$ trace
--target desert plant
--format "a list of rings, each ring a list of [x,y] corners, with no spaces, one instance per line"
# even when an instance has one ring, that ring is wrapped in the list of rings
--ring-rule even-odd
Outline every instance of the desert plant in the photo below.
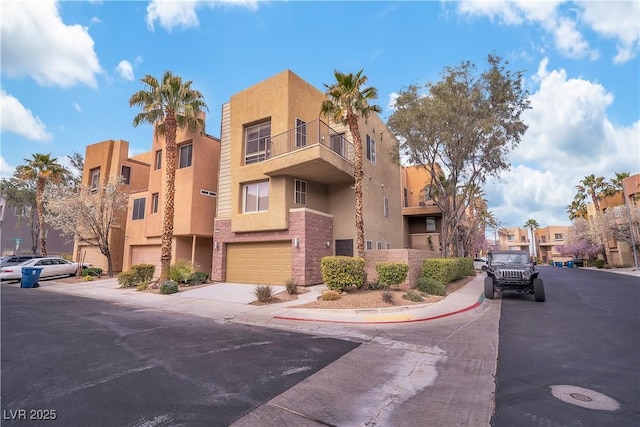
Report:
[[[412,290],[411,290],[404,294],[403,294],[402,298],[415,302],[421,302],[423,301],[423,297],[419,293]]]
[[[360,288],[365,283],[365,262],[363,258],[340,256],[328,256],[321,259],[321,269],[323,281],[330,290],[343,291],[353,286]]]
[[[368,282],[366,285],[365,289],[368,290],[387,290],[388,286],[382,283],[378,280],[374,280],[376,281]]]
[[[209,274],[201,271],[195,271],[190,277],[187,281],[188,286],[189,285],[198,285],[207,282],[209,278]]]
[[[103,271],[101,268],[94,267],[90,267],[82,270],[82,275],[86,277],[87,276],[100,277]]]
[[[119,274],[118,273],[117,280],[121,288],[127,288],[136,286],[140,282],[137,274],[133,271],[126,271]]]
[[[297,287],[297,283],[295,280],[291,279],[286,279],[285,284],[286,290],[289,295],[297,295],[298,293]]]
[[[386,303],[393,304],[394,300],[394,295],[392,291],[386,290],[381,293],[381,297],[382,301]]]
[[[321,299],[327,301],[338,300],[341,296],[342,295],[338,292],[333,290],[324,290],[321,295]]]
[[[258,285],[254,290],[254,294],[259,302],[266,303],[271,301],[273,297],[273,290],[270,285]]]
[[[428,276],[421,276],[418,280],[418,287],[419,291],[431,295],[435,295],[444,296],[446,293],[446,285],[438,280]]]
[[[87,275],[83,276],[83,281],[85,282],[94,281],[96,278],[96,276],[90,275]]]
[[[387,286],[394,286],[403,283],[406,279],[408,271],[408,264],[404,263],[390,262],[380,262],[376,264],[376,271],[378,275],[378,282]]]
[[[188,260],[179,259],[174,263],[169,266],[167,273],[167,277],[172,280],[178,283],[186,283],[192,276],[195,271],[198,269],[192,265]]]
[[[598,268],[603,268],[605,265],[605,261],[602,259],[596,259],[594,263],[594,265]]]
[[[147,289],[149,285],[148,283],[141,283],[137,285],[136,288],[137,291],[143,291]]]
[[[159,290],[161,295],[162,294],[170,294],[177,293],[179,288],[178,283],[172,280],[167,280],[161,284]]]

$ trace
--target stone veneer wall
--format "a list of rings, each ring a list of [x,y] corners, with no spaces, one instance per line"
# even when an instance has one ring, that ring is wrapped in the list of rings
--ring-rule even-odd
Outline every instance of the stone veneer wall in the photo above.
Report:
[[[218,246],[213,253],[212,281],[224,281],[226,277],[226,244],[231,243],[292,240],[297,237],[299,243],[298,247],[292,247],[292,267],[291,278],[300,285],[305,286],[322,283],[322,277],[320,269],[321,257],[333,255],[333,216],[303,208],[289,210],[289,230],[237,233],[231,232],[231,219],[214,220],[214,240]]]
[[[421,274],[422,268],[422,263],[425,258],[435,258],[440,257],[440,253],[436,251],[421,250],[415,249],[389,249],[385,250],[373,250],[365,252],[365,267],[368,281],[374,281],[378,277],[375,267],[378,262],[397,262],[409,264],[409,270],[404,284],[414,286]]]

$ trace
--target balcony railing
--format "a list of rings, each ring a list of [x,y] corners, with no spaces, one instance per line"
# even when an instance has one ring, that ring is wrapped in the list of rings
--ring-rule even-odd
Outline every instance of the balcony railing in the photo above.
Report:
[[[435,207],[436,203],[429,197],[422,195],[409,195],[403,198],[403,208],[418,208]]]
[[[325,123],[319,119],[301,125],[277,135],[272,136],[267,142],[266,158],[268,159],[308,147],[316,145],[323,145],[340,156],[352,163],[354,159],[354,148],[353,143],[345,138],[344,133],[337,132]]]

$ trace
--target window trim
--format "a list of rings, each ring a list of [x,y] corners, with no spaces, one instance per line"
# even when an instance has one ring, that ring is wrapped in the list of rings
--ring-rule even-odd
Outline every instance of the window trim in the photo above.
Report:
[[[307,186],[307,181],[299,179],[294,179],[294,204],[301,205],[307,205],[307,193],[308,195]],[[298,184],[300,184],[301,189],[298,188]]]
[[[366,240],[365,245],[365,249],[368,250],[372,250],[373,246],[372,241],[370,240]]]
[[[343,131],[342,133],[338,133],[330,135],[330,149],[342,157],[346,157],[346,143],[345,134]]]
[[[151,214],[155,214],[158,213],[159,207],[159,193],[154,193],[152,194],[151,205]]]
[[[98,191],[97,190],[100,184],[100,167],[96,167],[98,168],[94,168],[90,169],[90,180],[89,185],[92,192]]]
[[[366,137],[366,154],[367,158],[371,163],[375,165],[376,163],[376,153],[375,140],[372,138],[367,134]]]
[[[191,167],[193,164],[193,143],[191,142],[189,143],[183,144],[178,147],[179,150],[178,169],[182,169],[184,168]],[[183,151],[184,149],[188,149],[188,164],[183,165]]]
[[[295,144],[297,148],[305,147],[307,142],[307,126],[306,128],[307,123],[301,119],[297,118],[295,120]]]
[[[389,201],[388,197],[384,196],[383,199],[383,212],[384,216],[388,218],[389,216]]]
[[[267,159],[269,155],[271,140],[271,119],[249,125],[245,125],[244,130],[244,166],[261,162]],[[248,140],[248,133],[252,128],[257,128],[257,138]],[[247,152],[249,142],[253,142],[256,141],[258,150],[250,152]],[[268,135],[261,135],[262,127],[266,127],[267,124],[269,127]],[[262,144],[264,147],[260,149]]]
[[[157,150],[155,153],[155,160],[154,169],[156,170],[160,170],[162,166],[162,150]]]
[[[132,215],[132,220],[143,220],[145,217],[146,199],[147,198],[143,197],[142,198],[138,198],[133,200]]]
[[[265,212],[269,210],[270,184],[268,180],[242,184],[241,190],[242,192],[242,213],[252,213]],[[255,186],[257,194],[256,195],[256,203],[255,210],[247,210],[247,190],[252,187]],[[266,188],[266,207],[262,210],[260,204],[261,197],[260,188]]]
[[[131,167],[126,165],[122,165],[121,168],[121,176],[123,179],[123,184],[128,185],[130,184],[131,172]],[[127,172],[125,175],[125,170],[127,170]]]
[[[436,217],[431,216],[427,216],[425,219],[425,223],[426,231],[429,232],[436,232],[437,228],[437,221]],[[429,227],[431,222],[432,222],[433,227]]]

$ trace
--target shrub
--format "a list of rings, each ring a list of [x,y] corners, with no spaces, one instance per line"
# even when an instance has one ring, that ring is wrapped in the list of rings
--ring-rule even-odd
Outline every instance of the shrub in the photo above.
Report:
[[[126,271],[119,274],[118,273],[117,280],[121,288],[126,288],[133,287],[140,283],[138,275],[133,271]]]
[[[406,279],[408,271],[408,264],[404,263],[388,262],[380,262],[376,264],[376,271],[378,274],[378,282],[384,285],[388,286],[401,285]]]
[[[330,290],[343,291],[353,286],[360,287],[365,283],[365,263],[364,259],[356,257],[336,256],[322,257],[321,264],[321,269],[323,281]]]
[[[147,284],[149,283],[141,283],[136,286],[136,290],[139,291],[143,291],[147,289],[149,285]]]
[[[100,277],[104,271],[100,268],[94,267],[90,267],[82,270],[82,275],[86,277],[89,276],[96,277]]]
[[[285,281],[286,290],[289,295],[297,295],[298,293],[297,287],[297,283],[294,279],[289,279]]]
[[[131,270],[137,277],[138,283],[149,282],[153,279],[154,274],[155,270],[155,265],[151,264],[139,264],[131,266]]]
[[[254,291],[254,294],[259,302],[267,303],[268,302],[273,298],[273,290],[270,285],[257,285]]]
[[[417,292],[411,290],[401,296],[405,299],[415,302],[421,302],[424,300],[422,296]]]
[[[429,295],[435,295],[444,296],[446,293],[446,285],[434,278],[426,276],[421,276],[418,280],[418,288],[420,291]]]
[[[341,298],[341,294],[339,292],[332,290],[325,290],[321,295],[321,299],[327,301],[337,300]]]
[[[370,290],[387,290],[388,286],[379,282],[377,279],[376,281],[370,282],[367,283],[365,289]]]
[[[381,293],[381,295],[382,301],[386,303],[393,304],[394,300],[394,295],[392,291],[386,290]]]
[[[603,268],[605,264],[605,261],[601,259],[596,259],[594,262],[595,266],[598,268]]]
[[[188,286],[189,285],[198,285],[207,282],[209,278],[209,274],[201,271],[195,271],[190,277],[187,281]]]
[[[85,282],[94,281],[96,278],[96,276],[90,275],[87,275],[83,276],[83,281]]]
[[[169,266],[167,273],[167,277],[172,280],[178,283],[186,283],[192,277],[193,273],[197,270],[189,261],[180,259],[174,263]]]
[[[442,283],[447,284],[458,279],[475,274],[473,268],[473,261],[469,258],[428,258],[423,261],[422,276],[426,276],[434,278]]]
[[[162,294],[170,294],[177,293],[178,291],[178,283],[172,280],[167,280],[161,284],[159,290],[161,295]]]

